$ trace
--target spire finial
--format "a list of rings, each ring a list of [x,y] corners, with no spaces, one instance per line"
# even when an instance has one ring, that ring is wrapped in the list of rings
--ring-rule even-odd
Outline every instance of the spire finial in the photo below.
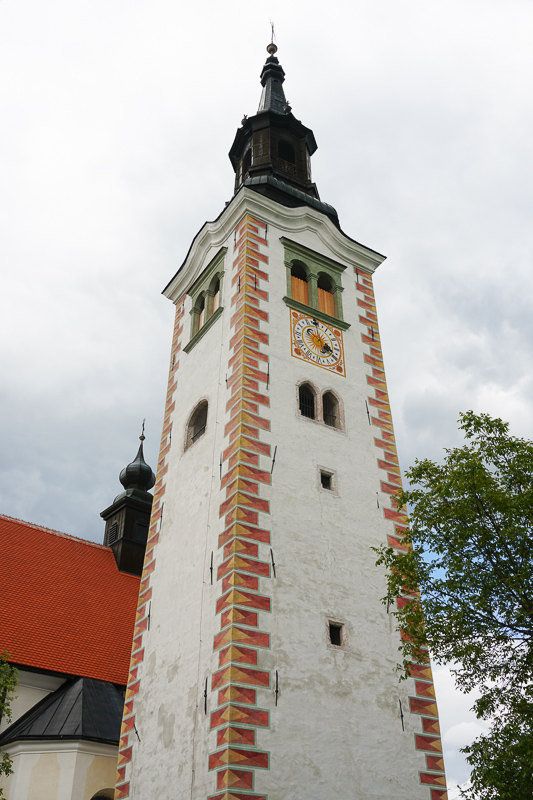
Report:
[[[272,56],[276,53],[278,49],[276,45],[274,43],[275,34],[274,29],[274,24],[272,20],[270,20],[271,30],[271,40],[266,49],[270,56]]]
[[[275,54],[276,53],[278,49],[276,45],[274,43],[275,34],[274,29],[274,24],[272,20],[270,20],[271,30],[271,40],[269,44],[267,46],[267,51],[271,56]]]
[[[141,434],[139,438],[142,443],[145,439],[146,438],[144,434],[145,426],[145,417],[142,422],[142,430]]]

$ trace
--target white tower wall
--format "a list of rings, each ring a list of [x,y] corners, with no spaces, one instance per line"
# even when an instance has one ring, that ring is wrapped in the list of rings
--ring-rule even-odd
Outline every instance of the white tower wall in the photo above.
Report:
[[[446,794],[437,716],[430,668],[417,665],[414,678],[399,684],[396,671],[398,639],[393,620],[380,601],[386,585],[372,548],[387,542],[399,545],[405,518],[390,501],[400,482],[370,277],[383,258],[342,234],[325,215],[310,207],[288,208],[244,187],[215,222],[206,224],[194,241],[187,259],[165,292],[177,305],[164,430],[123,725],[116,797],[245,800],[316,800],[335,797],[384,800],[444,800]],[[344,367],[330,369],[295,356],[291,336],[291,314],[302,315],[302,306],[288,299],[287,262],[296,250],[315,271],[328,263],[342,285],[343,328],[310,308],[306,316],[320,319],[343,340]],[[318,408],[324,391],[334,391],[341,404],[339,429],[301,415],[297,387],[304,381],[316,388]],[[187,448],[187,426],[194,408],[204,400],[209,404],[205,431]],[[202,290],[207,293],[203,329],[190,331]],[[213,310],[211,276],[223,273],[219,310]],[[340,645],[330,642],[330,621],[342,627]],[[331,489],[321,487],[320,470],[333,474]]]

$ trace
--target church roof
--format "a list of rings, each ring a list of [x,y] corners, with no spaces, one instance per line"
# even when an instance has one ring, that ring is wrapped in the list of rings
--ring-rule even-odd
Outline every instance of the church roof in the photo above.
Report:
[[[67,682],[53,693],[49,694],[4,731],[0,738],[0,747],[18,740],[69,739],[81,739],[113,744],[119,744],[124,699],[123,695],[112,683],[86,678],[78,678]]]
[[[7,651],[13,663],[42,670],[93,678],[125,685],[127,680],[139,584],[139,577],[119,572],[111,549],[95,543],[5,516],[0,514],[0,574],[2,578],[2,601],[0,605],[0,651]]]

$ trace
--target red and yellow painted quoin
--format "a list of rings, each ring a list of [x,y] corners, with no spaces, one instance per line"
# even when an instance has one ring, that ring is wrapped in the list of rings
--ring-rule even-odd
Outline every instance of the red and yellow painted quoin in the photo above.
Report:
[[[225,527],[219,538],[219,547],[223,549],[223,561],[218,570],[220,592],[215,611],[220,615],[220,632],[214,638],[214,648],[218,655],[218,669],[212,676],[212,689],[217,692],[217,709],[211,713],[211,728],[217,731],[217,750],[209,756],[209,769],[216,772],[216,789],[221,792],[211,795],[209,800],[249,800],[243,791],[254,792],[254,770],[269,768],[269,753],[259,747],[261,730],[269,727],[269,712],[260,708],[261,692],[270,688],[271,674],[259,667],[261,650],[270,648],[270,635],[259,628],[262,615],[271,611],[271,600],[264,588],[265,579],[270,577],[271,564],[259,559],[259,545],[271,545],[271,535],[268,526],[269,502],[261,497],[261,485],[271,485],[270,472],[259,469],[259,456],[271,456],[271,445],[268,441],[270,422],[267,414],[270,404],[266,390],[269,378],[268,355],[263,351],[268,345],[268,313],[260,306],[267,303],[268,266],[266,224],[247,214],[236,227],[232,276],[230,356],[228,366],[230,397],[226,405],[231,417],[225,428],[226,446],[223,453],[223,462],[227,470],[220,481],[226,497],[219,510]],[[254,800],[266,800],[266,796],[253,794]]]
[[[140,583],[138,604],[133,639],[131,660],[125,699],[116,777],[115,800],[130,797],[130,783],[128,779],[128,769],[132,759],[132,749],[137,733],[136,729],[134,703],[140,687],[138,672],[140,663],[144,660],[144,651],[143,640],[149,624],[149,606],[152,596],[152,581],[156,564],[155,550],[159,537],[158,529],[163,509],[164,496],[166,491],[167,457],[170,447],[172,425],[171,418],[175,405],[174,397],[177,386],[176,376],[179,366],[184,312],[183,299],[176,306],[174,327],[170,358],[170,365],[162,435],[157,468],[157,477],[154,489],[154,498],[143,570]]]
[[[390,508],[384,508],[384,517],[392,523],[393,530],[388,537],[388,545],[401,550],[406,548],[402,541],[408,522],[406,513],[396,507],[394,496],[401,487],[401,476],[396,447],[379,334],[378,320],[371,275],[356,270],[356,287],[359,295],[357,301],[360,310],[359,321],[363,327],[362,340],[367,347],[364,357],[365,363],[372,369],[367,378],[370,393],[367,398],[371,423],[381,432],[373,439],[378,452],[378,466],[382,473],[381,490],[391,497]],[[421,717],[422,732],[415,735],[415,748],[425,752],[427,772],[419,772],[420,783],[430,787],[431,800],[446,800],[447,796],[442,746],[435,693],[431,668],[429,664],[412,664],[411,673],[415,680],[416,696],[409,698],[410,706],[409,711]]]

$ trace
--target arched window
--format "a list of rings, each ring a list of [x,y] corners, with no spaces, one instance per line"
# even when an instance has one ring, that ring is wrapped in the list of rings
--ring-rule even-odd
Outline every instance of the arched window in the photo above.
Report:
[[[316,413],[315,392],[309,384],[305,383],[299,387],[299,411],[302,416],[312,419],[316,419]]]
[[[220,280],[218,276],[212,285],[213,299],[213,304],[212,313],[214,313],[218,308],[220,304]]]
[[[114,788],[106,789],[97,791],[97,794],[92,796],[91,800],[113,800],[115,792]]]
[[[303,266],[297,262],[294,262],[291,268],[291,295],[293,299],[306,305],[309,305],[309,295],[307,274]]]
[[[331,279],[326,275],[322,273],[319,276],[317,284],[318,306],[319,311],[326,313],[331,316],[335,316],[335,312],[333,288]]]
[[[292,164],[296,163],[295,153],[293,148],[287,141],[281,140],[278,144],[278,157]]]
[[[187,449],[205,433],[207,421],[208,407],[208,402],[204,400],[200,402],[191,415],[187,428],[186,444],[185,449]]]
[[[332,427],[340,428],[341,424],[339,412],[339,401],[332,391],[328,391],[324,393],[322,400],[323,412],[323,419],[325,424]]]

